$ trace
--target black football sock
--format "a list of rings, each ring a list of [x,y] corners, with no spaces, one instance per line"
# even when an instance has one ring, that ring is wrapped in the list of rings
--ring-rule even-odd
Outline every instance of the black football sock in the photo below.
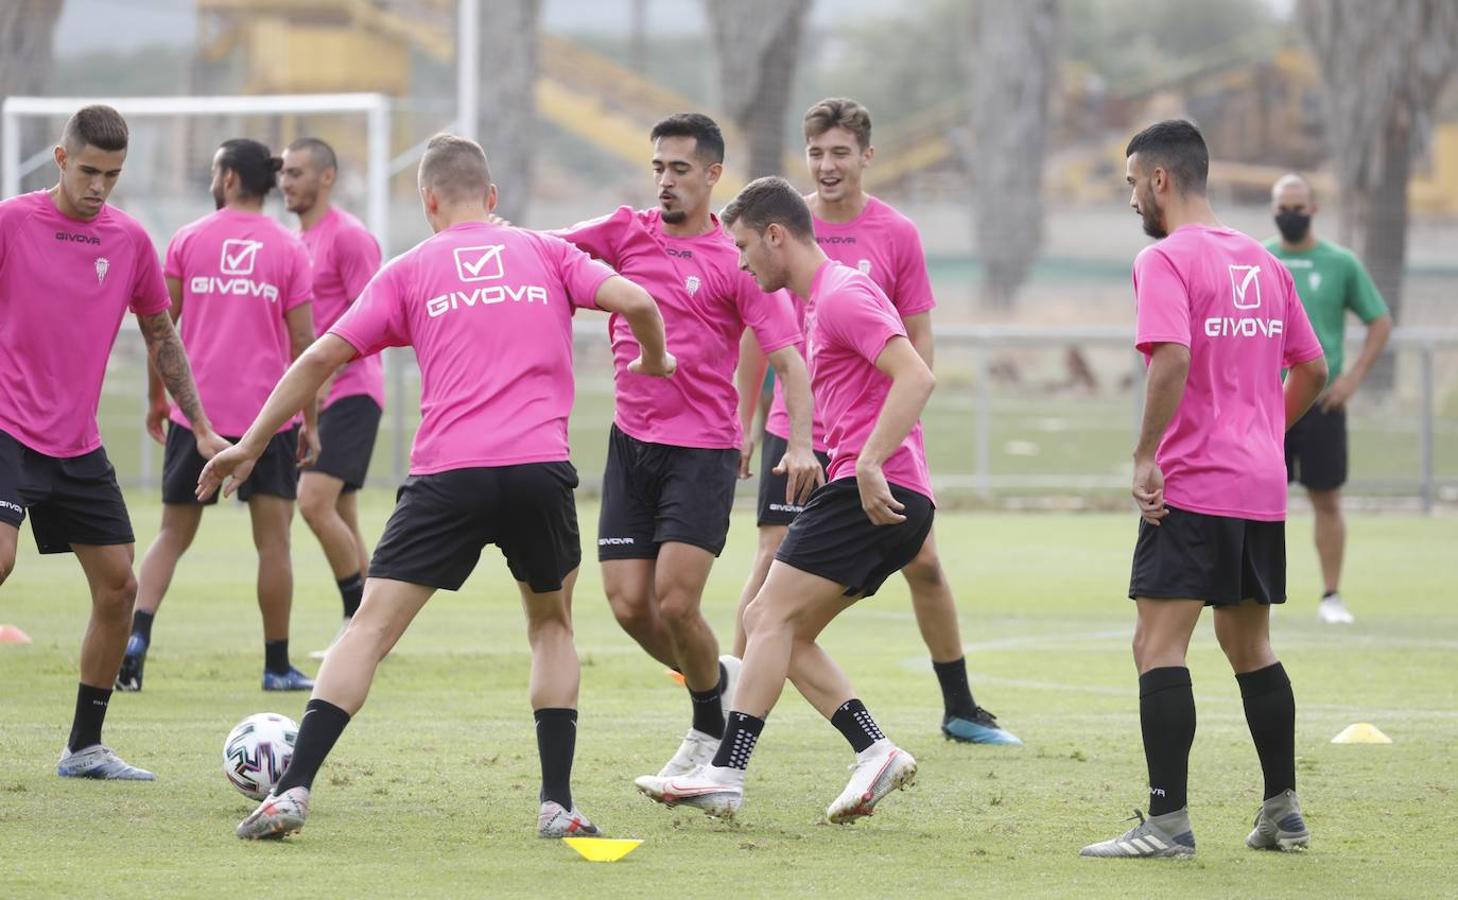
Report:
[[[1149,815],[1156,816],[1180,810],[1187,805],[1188,760],[1196,729],[1196,712],[1189,670],[1185,667],[1163,667],[1150,670],[1139,677],[1140,695],[1140,717],[1150,790]]]
[[[570,812],[573,808],[570,782],[575,750],[577,710],[564,708],[542,708],[534,712],[542,779],[539,802],[554,801]]]
[[[134,612],[131,635],[140,635],[145,644],[150,645],[152,626],[156,614],[138,610]]]
[[[966,672],[965,656],[952,661],[940,663],[933,661],[933,667],[940,686],[943,698],[945,715],[969,718],[974,714],[976,708]]]
[[[113,692],[111,688],[96,688],[83,683],[78,685],[78,691],[72,726],[67,745],[72,752],[101,743],[101,733],[110,697]]]
[[[719,748],[712,762],[717,767],[745,770],[765,723],[764,719],[743,713],[731,711]]]
[[[265,665],[266,671],[276,674],[287,674],[291,668],[288,652],[288,639],[265,641]]]
[[[1264,798],[1269,799],[1289,789],[1295,790],[1294,726],[1295,720],[1295,703],[1290,681],[1280,662],[1252,672],[1236,674],[1247,721],[1260,761],[1264,779]]]
[[[357,611],[361,603],[364,585],[364,579],[359,571],[345,578],[337,580],[337,585],[341,595],[343,606],[344,618],[351,618]]]
[[[724,718],[721,697],[728,676],[722,662],[719,666],[720,678],[718,683],[714,688],[704,691],[689,691],[693,708],[693,729],[717,738],[724,737]]]
[[[838,729],[851,745],[858,754],[885,737],[861,701],[853,698],[838,708],[831,718],[831,723]]]
[[[301,720],[292,758],[284,774],[271,793],[277,797],[293,787],[311,788],[318,771],[350,720],[350,715],[340,708],[321,699],[310,699],[307,704]]]

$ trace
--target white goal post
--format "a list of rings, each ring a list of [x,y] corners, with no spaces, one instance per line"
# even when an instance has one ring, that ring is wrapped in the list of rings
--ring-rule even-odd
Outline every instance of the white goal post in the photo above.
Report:
[[[101,103],[114,107],[125,117],[265,115],[360,113],[366,117],[367,139],[367,223],[388,258],[389,250],[389,180],[391,172],[390,98],[378,93],[346,93],[237,96],[150,96],[107,98],[84,98],[17,96],[6,97],[0,111],[0,119],[3,123],[3,144],[0,148],[0,198],[18,194],[24,176],[50,160],[50,146],[26,159],[22,158],[20,121],[26,117],[63,117],[88,104]]]

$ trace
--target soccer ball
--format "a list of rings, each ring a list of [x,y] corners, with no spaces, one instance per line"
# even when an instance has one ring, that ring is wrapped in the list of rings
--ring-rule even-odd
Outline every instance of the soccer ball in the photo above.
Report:
[[[237,724],[228,735],[223,748],[223,771],[232,785],[249,798],[260,801],[266,798],[285,771],[292,757],[299,726],[286,716],[273,713],[260,713],[249,716]]]

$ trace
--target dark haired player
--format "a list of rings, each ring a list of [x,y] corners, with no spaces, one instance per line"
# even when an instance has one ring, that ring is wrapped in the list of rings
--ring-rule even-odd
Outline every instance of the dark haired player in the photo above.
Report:
[[[650,379],[627,370],[640,349],[621,321],[610,323],[615,365],[616,407],[605,472],[598,542],[605,590],[618,622],[652,657],[682,673],[692,703],[692,726],[659,775],[679,775],[709,761],[717,750],[738,664],[735,656],[720,657],[717,639],[701,611],[701,598],[712,564],[724,547],[738,472],[742,438],[734,379],[740,340],[748,328],[785,385],[789,443],[776,462],[786,476],[784,502],[799,502],[823,477],[810,444],[811,399],[806,368],[797,348],[801,333],[790,298],[779,292],[764,293],[738,266],[735,248],[710,210],[711,193],[722,172],[724,141],[717,123],[699,113],[666,117],[652,128],[652,164],[660,207],[638,211],[626,206],[607,216],[557,232],[647,290],[659,304],[668,340],[681,365],[671,381]]]
[[[376,354],[359,358],[335,374],[320,393],[318,420],[322,447],[317,461],[300,475],[298,490],[299,511],[321,544],[342,598],[344,625],[359,607],[369,557],[358,523],[357,492],[364,484],[383,411],[384,379],[381,357]],[[381,252],[377,241],[357,218],[331,203],[338,170],[337,157],[328,143],[312,137],[295,140],[284,153],[280,184],[287,208],[300,217],[300,237],[311,258],[313,269],[313,310],[317,334],[323,335],[352,303],[380,266]],[[324,651],[314,651],[310,657],[323,659]]]
[[[665,348],[661,317],[648,294],[561,239],[491,223],[497,196],[483,150],[473,140],[442,134],[430,140],[419,165],[418,183],[425,215],[435,235],[386,265],[339,321],[291,367],[237,447],[211,462],[199,480],[198,495],[207,496],[229,477],[246,480],[276,430],[307,403],[338,367],[388,346],[413,346],[420,364],[422,421],[412,449],[411,471],[373,557],[361,607],[328,653],[303,716],[292,761],[274,791],[236,830],[239,838],[272,838],[303,826],[316,773],[346,726],[363,705],[378,664],[437,589],[457,591],[475,568],[484,545],[496,543],[520,589],[532,653],[530,690],[542,770],[538,834],[544,838],[597,834],[597,830],[574,806],[570,783],[575,747],[580,666],[573,642],[570,595],[581,555],[574,496],[578,475],[569,461],[567,422],[574,398],[572,316],[576,308],[600,308],[626,320],[642,352],[628,367],[647,376],[671,376],[675,361]]]
[[[816,191],[807,196],[818,246],[828,257],[867,274],[894,304],[913,346],[929,368],[934,364],[931,313],[935,303],[917,225],[893,207],[862,189],[862,180],[874,157],[870,114],[861,104],[846,98],[827,98],[811,106],[804,116],[805,159]],[[911,592],[913,610],[939,684],[944,706],[941,731],[950,740],[981,744],[1021,744],[1019,739],[997,723],[996,716],[976,703],[970,688],[955,599],[938,555],[934,534],[929,533],[923,549],[901,572]],[[770,469],[783,449],[787,426],[782,398],[778,388],[764,430],[764,458],[761,466],[758,519],[759,543],[751,572],[740,598],[740,612],[756,595],[800,505],[784,501],[784,480]],[[764,377],[763,366],[753,347],[746,346],[739,387],[746,392]],[[817,455],[826,455],[822,421],[817,419],[814,438]],[[742,652],[745,638],[742,621],[736,633],[736,650]],[[745,457],[753,455],[753,441],[745,440]],[[752,411],[741,406],[741,415],[748,418]]]
[[[56,187],[0,201],[0,406],[0,583],[15,566],[19,528],[27,514],[40,553],[74,552],[91,588],[92,607],[80,654],[80,680],[72,728],[56,770],[60,776],[151,781],[153,774],[127,764],[101,742],[102,726],[124,648],[137,585],[132,569],[134,538],[125,503],[100,438],[96,416],[106,364],[126,310],[137,314],[151,365],[176,400],[200,456],[209,457],[227,445],[205,416],[184,350],[167,313],[169,298],[154,248],[140,224],[107,202],[126,161],[129,134],[125,120],[113,108],[98,105],[81,108],[69,119],[53,155],[60,173]]]
[[[814,393],[831,447],[828,479],[793,520],[764,584],[743,614],[748,644],[726,732],[711,763],[682,776],[646,776],[636,780],[641,791],[661,803],[695,805],[711,815],[732,817],[742,805],[744,776],[754,746],[788,676],[803,696],[843,734],[857,755],[849,783],[825,811],[829,822],[846,823],[868,815],[889,792],[913,781],[917,762],[885,737],[839,668],[816,641],[828,623],[860,598],[869,596],[920,552],[933,521],[934,505],[918,419],[934,387],[935,377],[912,346],[894,306],[868,276],[833,261],[816,245],[809,207],[788,181],[763,177],[748,185],[725,209],[722,216],[741,255],[741,262],[766,292],[787,288],[805,304],[806,342]]]
[[[1137,346],[1149,361],[1146,405],[1134,460],[1132,492],[1142,518],[1134,554],[1129,595],[1137,604],[1133,653],[1139,676],[1140,720],[1149,779],[1149,818],[1121,836],[1082,848],[1089,857],[1189,857],[1196,851],[1187,804],[1188,763],[1197,720],[1186,648],[1205,605],[1214,607],[1215,633],[1237,679],[1264,778],[1264,801],[1246,843],[1254,849],[1287,850],[1307,846],[1310,837],[1295,792],[1294,699],[1289,678],[1269,644],[1270,608],[1286,599],[1284,522],[1287,498],[1283,441],[1286,430],[1305,413],[1326,381],[1326,363],[1288,271],[1256,241],[1220,223],[1206,198],[1209,153],[1198,129],[1188,122],[1169,119],[1135,134],[1126,150],[1130,203],[1156,242],[1139,253],[1132,268],[1137,305]]]
[[[194,363],[199,392],[213,414],[215,429],[228,436],[242,435],[289,364],[313,341],[310,263],[302,243],[262,209],[265,197],[274,188],[282,161],[256,140],[232,139],[222,144],[213,158],[211,190],[218,210],[180,229],[168,246],[165,269],[174,322],[181,316],[181,337]],[[313,683],[288,661],[292,574],[289,532],[297,483],[297,464],[312,462],[318,451],[314,405],[308,405],[302,431],[296,418],[280,425],[260,463],[237,493],[249,506],[254,544],[258,553],[257,590],[264,635],[264,691],[308,690]],[[142,561],[131,639],[116,684],[122,690],[140,691],[154,619],[180,560],[197,533],[205,504],[193,494],[205,460],[194,448],[194,438],[179,408],[170,407],[155,374],[150,381],[149,433],[165,445],[161,529]]]

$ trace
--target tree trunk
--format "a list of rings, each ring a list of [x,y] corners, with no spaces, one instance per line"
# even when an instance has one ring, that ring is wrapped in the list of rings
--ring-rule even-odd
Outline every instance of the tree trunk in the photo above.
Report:
[[[704,0],[716,51],[720,81],[720,104],[748,139],[748,176],[753,177],[782,173],[786,140],[786,122],[791,89],[801,48],[804,21],[812,0]]]
[[[62,0],[10,0],[0,4],[0,98],[45,93],[52,68],[54,29],[62,8]],[[50,139],[46,131],[54,125],[42,119],[28,118],[22,121],[21,155],[23,160],[41,148]],[[36,189],[50,183],[56,175],[52,166],[43,167],[22,180],[22,190]]]
[[[1048,106],[1056,71],[1059,10],[1057,0],[979,0],[972,17],[970,76],[971,86],[971,140],[969,168],[974,178],[973,211],[979,251],[984,268],[983,289],[985,300],[994,307],[1009,308],[1038,255],[1042,239],[1044,209],[1042,197],[1043,165],[1048,126]]]
[[[499,202],[498,213],[508,220],[522,223],[527,213],[532,186],[536,108],[535,92],[541,0],[492,0],[482,6],[480,44],[480,141],[487,153],[493,180],[498,186]]]

